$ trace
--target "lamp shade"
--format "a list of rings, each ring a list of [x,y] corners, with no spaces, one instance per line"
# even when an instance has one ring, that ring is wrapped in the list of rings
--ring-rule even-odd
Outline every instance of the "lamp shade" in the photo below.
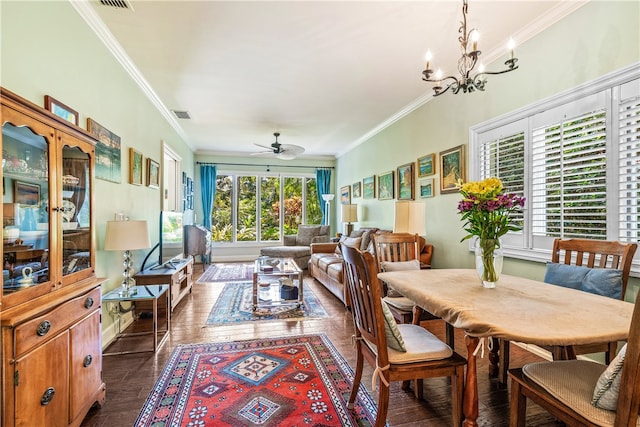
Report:
[[[325,202],[329,202],[333,200],[335,196],[335,194],[324,194],[323,193],[322,198]]]
[[[147,221],[143,220],[134,220],[132,221],[108,221],[107,224],[104,249],[108,251],[146,249],[150,247],[150,242],[148,230]]]
[[[395,209],[394,232],[397,233],[408,233],[421,235],[421,236],[426,234],[425,221],[425,205],[420,202],[396,202]]]
[[[341,210],[342,216],[342,221],[350,223],[351,222],[356,222],[358,221],[357,210],[357,204],[347,204],[343,205],[340,206],[342,206]]]

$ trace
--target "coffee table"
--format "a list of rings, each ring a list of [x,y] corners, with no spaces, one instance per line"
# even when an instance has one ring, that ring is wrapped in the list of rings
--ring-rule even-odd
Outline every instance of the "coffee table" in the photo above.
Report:
[[[288,304],[294,305],[299,308],[303,303],[303,277],[302,270],[292,258],[282,258],[260,257],[254,262],[253,283],[253,289],[252,302],[254,311],[259,307],[270,307]],[[297,299],[287,299],[282,297],[281,292],[281,288],[282,282],[288,280],[290,280],[292,285],[298,289],[298,295]]]

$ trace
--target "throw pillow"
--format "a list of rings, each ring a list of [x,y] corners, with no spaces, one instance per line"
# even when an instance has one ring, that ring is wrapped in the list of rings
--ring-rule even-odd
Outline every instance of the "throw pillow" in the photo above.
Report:
[[[622,377],[621,372],[623,365],[626,352],[626,344],[625,344],[614,359],[607,368],[601,375],[597,381],[591,404],[599,408],[613,411],[617,410],[616,409],[620,388],[621,378]]]
[[[420,270],[420,264],[418,260],[411,260],[409,261],[394,262],[386,261],[381,262],[381,268],[383,272],[397,271],[410,270]],[[390,287],[388,287],[387,292],[387,297],[404,297],[401,293]]]
[[[407,352],[405,345],[404,340],[397,326],[397,324],[393,316],[385,301],[381,300],[384,322],[385,334],[388,347],[401,352]]]
[[[358,249],[360,249],[361,239],[361,237],[353,238],[349,237],[342,241],[344,245]]]
[[[592,268],[581,266],[570,265],[554,263],[549,262],[546,266],[546,270],[544,282],[570,288],[588,292],[617,299],[622,299],[622,271],[614,269]]]
[[[308,246],[311,244],[313,237],[319,234],[320,226],[311,226],[299,225],[296,241],[296,245],[301,246]]]

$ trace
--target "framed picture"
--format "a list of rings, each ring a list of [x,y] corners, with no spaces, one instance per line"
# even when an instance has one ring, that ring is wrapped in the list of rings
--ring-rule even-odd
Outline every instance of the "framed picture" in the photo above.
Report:
[[[50,96],[45,94],[45,108],[51,112],[55,115],[64,119],[78,126],[79,124],[79,115],[77,111],[71,108]]]
[[[340,203],[343,204],[351,204],[350,190],[350,186],[345,186],[340,188]]]
[[[117,183],[121,183],[121,142],[120,137],[116,135],[90,118],[87,118],[87,131],[94,136],[98,141],[95,148],[95,177],[101,179]]]
[[[440,194],[459,192],[456,186],[458,180],[466,181],[466,168],[465,161],[464,144],[450,149],[440,152]]]
[[[13,197],[14,203],[17,203],[21,205],[34,206],[38,206],[40,203],[40,185],[25,182],[14,180]]]
[[[377,183],[378,191],[378,200],[386,200],[394,198],[394,171],[391,171],[378,175],[378,185]]]
[[[398,184],[397,199],[400,200],[414,200],[414,174],[413,163],[414,162],[399,166],[397,169],[397,180]]]
[[[353,184],[352,185],[352,197],[355,198],[360,198],[361,196],[361,182],[357,182]]]
[[[369,177],[363,178],[363,198],[366,199],[374,199],[376,196],[376,176],[374,175]]]
[[[418,177],[422,177],[431,175],[435,173],[435,154],[433,153],[424,156],[417,159],[417,165]]]
[[[146,186],[153,188],[159,188],[159,163],[155,161],[150,158],[147,158],[147,165]]]
[[[426,198],[433,197],[434,195],[434,179],[432,178],[424,178],[419,180],[419,192],[420,198]]]
[[[136,185],[142,185],[143,169],[143,157],[141,153],[130,147],[129,152],[130,156],[129,161],[129,183]]]

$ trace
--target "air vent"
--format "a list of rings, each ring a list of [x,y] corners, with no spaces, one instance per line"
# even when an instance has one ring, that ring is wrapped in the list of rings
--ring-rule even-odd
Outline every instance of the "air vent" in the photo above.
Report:
[[[187,111],[172,110],[178,119],[191,119],[190,113]]]
[[[133,10],[133,8],[128,0],[100,0],[100,3],[105,6],[117,8],[122,9],[128,9]]]

